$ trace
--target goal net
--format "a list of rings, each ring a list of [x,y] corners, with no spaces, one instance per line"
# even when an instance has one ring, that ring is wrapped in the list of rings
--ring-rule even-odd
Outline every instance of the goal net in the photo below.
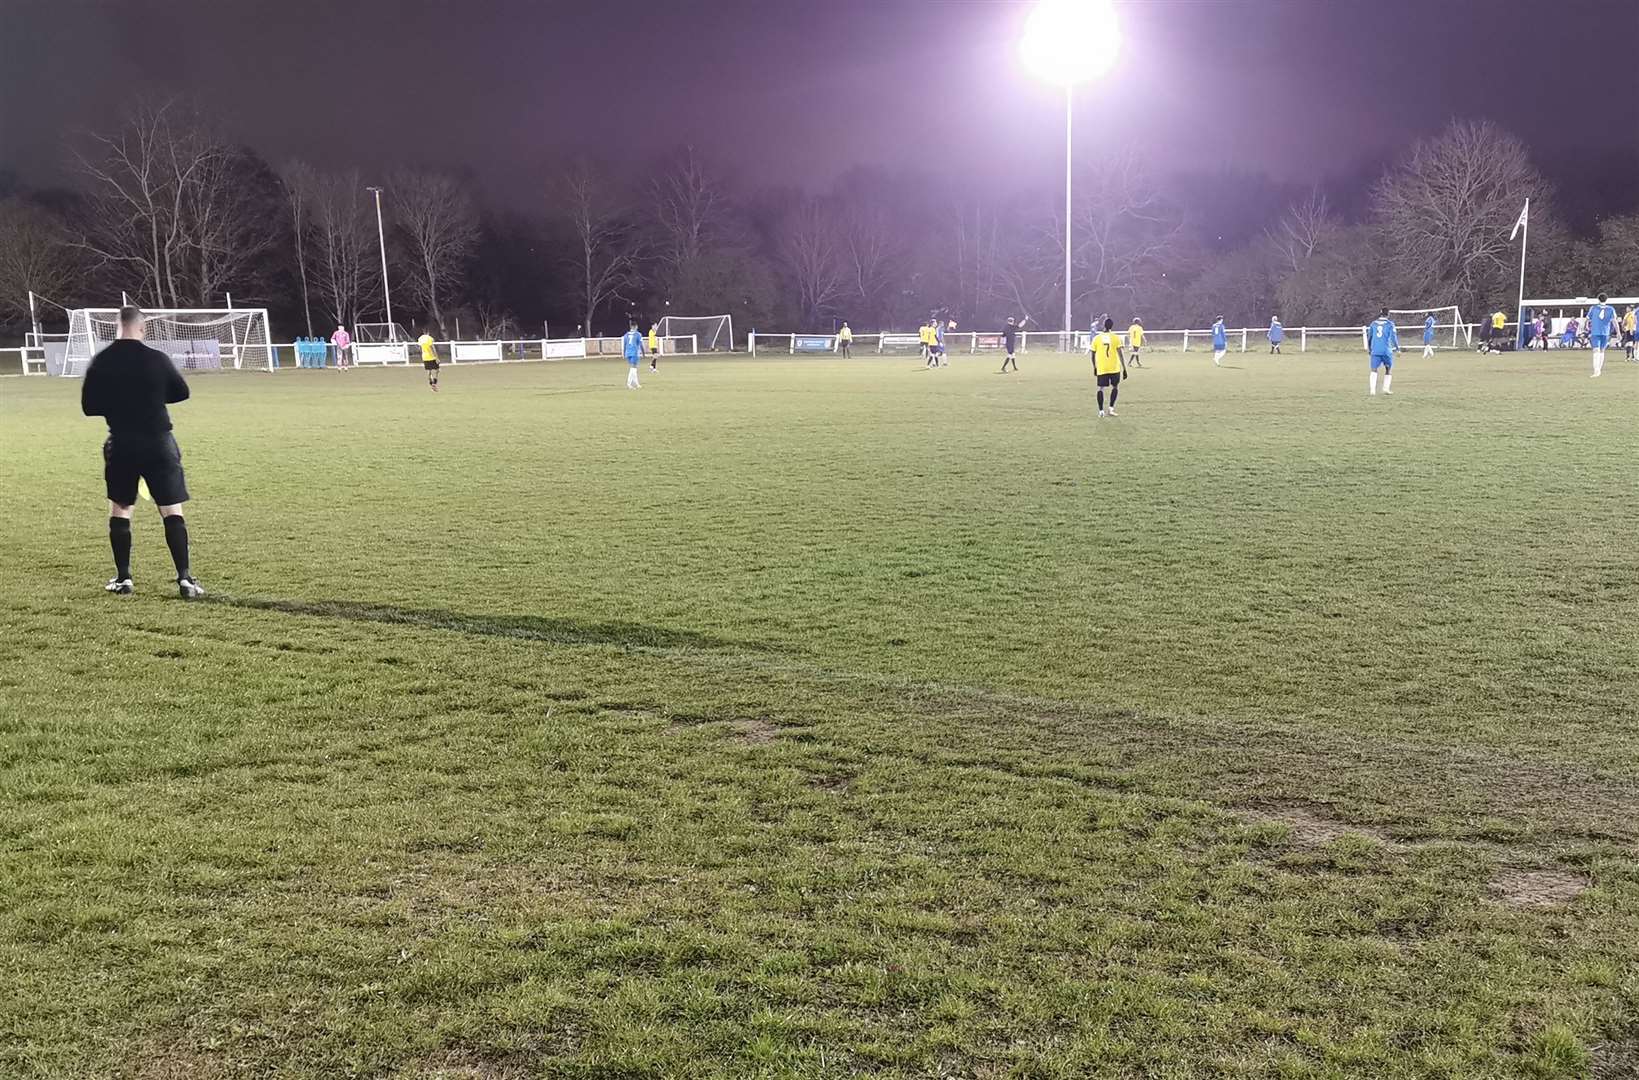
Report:
[[[668,315],[659,321],[659,334],[665,337],[680,338],[695,337],[700,352],[713,352],[732,351],[734,346],[732,319],[730,315],[688,317]]]
[[[1455,306],[1443,306],[1413,309],[1391,309],[1389,313],[1395,320],[1400,330],[1415,332],[1414,334],[1402,332],[1402,342],[1421,342],[1421,329],[1430,314],[1435,318],[1435,341],[1443,341],[1449,332],[1451,348],[1472,344],[1472,328],[1463,322],[1459,308]]]
[[[267,310],[259,308],[144,310],[146,344],[167,354],[180,371],[236,369],[271,371],[277,366],[271,343]],[[67,342],[54,369],[48,365],[48,373],[73,377],[82,376],[93,357],[119,336],[119,309],[113,308],[70,310]]]

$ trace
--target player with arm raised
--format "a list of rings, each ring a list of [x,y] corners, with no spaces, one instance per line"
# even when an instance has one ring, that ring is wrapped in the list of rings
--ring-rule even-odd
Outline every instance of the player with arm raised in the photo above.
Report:
[[[1393,394],[1390,388],[1394,354],[1400,350],[1396,326],[1389,317],[1388,310],[1380,307],[1379,316],[1367,328],[1367,338],[1370,355],[1370,371],[1369,394],[1377,394],[1378,368],[1383,367],[1383,391],[1385,395]]]
[[[1616,326],[1617,314],[1614,307],[1608,303],[1607,294],[1601,293],[1598,297],[1598,303],[1589,309],[1586,319],[1590,345],[1593,355],[1593,377],[1597,378],[1601,375],[1611,334]]]
[[[166,405],[188,400],[191,391],[167,354],[144,345],[145,322],[141,310],[128,306],[120,309],[118,339],[93,357],[82,382],[82,413],[105,418],[109,432],[103,447],[106,495],[110,503],[109,536],[116,572],[104,591],[123,595],[135,592],[129,564],[132,544],[131,520],[141,481],[159,506],[167,544],[175,567],[180,595],[187,600],[206,595],[190,569],[188,533],[181,506],[189,499],[179,450]]]
[[[1016,359],[1016,350],[1020,326],[1018,320],[1010,315],[1007,319],[1002,332],[1002,343],[1004,351],[1004,359],[1000,373],[1004,374],[1008,373],[1010,364],[1014,374],[1019,370]]]

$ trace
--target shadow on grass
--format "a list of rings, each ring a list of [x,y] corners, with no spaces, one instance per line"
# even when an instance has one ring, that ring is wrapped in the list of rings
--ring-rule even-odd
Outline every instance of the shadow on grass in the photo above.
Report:
[[[558,616],[469,614],[440,609],[416,609],[384,604],[339,600],[290,600],[214,595],[207,602],[238,608],[303,616],[452,631],[469,635],[569,645],[606,645],[627,648],[723,650],[762,652],[777,652],[777,647],[763,643],[731,640],[688,630],[672,629],[625,621],[591,621]]]

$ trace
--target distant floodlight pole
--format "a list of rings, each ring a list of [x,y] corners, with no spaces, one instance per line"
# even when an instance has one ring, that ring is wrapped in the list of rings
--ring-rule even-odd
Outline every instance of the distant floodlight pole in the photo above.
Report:
[[[374,195],[378,229],[378,240],[380,251],[386,319],[389,327],[389,339],[396,342],[396,328],[392,317],[382,214],[381,205],[382,187],[366,187]]]
[[[1064,327],[1074,348],[1072,289],[1073,255],[1072,193],[1073,115],[1073,90],[1077,83],[1105,74],[1113,64],[1120,46],[1120,31],[1111,0],[1040,0],[1026,22],[1019,50],[1024,61],[1037,75],[1065,86],[1066,179],[1065,202],[1065,286]]]

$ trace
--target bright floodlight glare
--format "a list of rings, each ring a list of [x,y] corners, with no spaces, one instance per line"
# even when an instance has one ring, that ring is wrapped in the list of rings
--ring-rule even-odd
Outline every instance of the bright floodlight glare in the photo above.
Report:
[[[1020,49],[1024,62],[1039,76],[1066,86],[1102,75],[1113,65],[1120,46],[1120,31],[1111,0],[1040,0],[1026,22]]]

